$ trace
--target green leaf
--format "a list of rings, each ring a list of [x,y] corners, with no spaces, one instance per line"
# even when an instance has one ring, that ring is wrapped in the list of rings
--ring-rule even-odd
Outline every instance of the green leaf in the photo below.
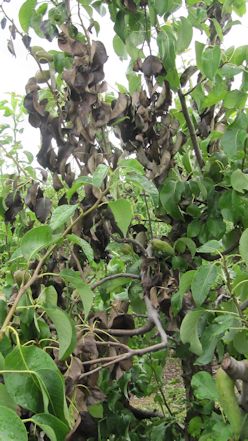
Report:
[[[119,200],[109,202],[110,209],[112,210],[114,217],[118,227],[119,227],[125,237],[126,235],[133,216],[133,209],[131,204],[128,200],[124,199],[117,199]]]
[[[68,426],[61,421],[56,417],[52,415],[44,413],[40,413],[32,416],[31,419],[33,423],[41,428],[49,438],[50,440],[51,441],[64,441],[68,432],[70,430]]]
[[[202,71],[206,76],[208,79],[213,80],[218,69],[220,63],[221,57],[221,51],[219,46],[215,46],[213,47],[206,47],[202,53],[201,58],[201,65]]]
[[[66,422],[65,392],[63,378],[55,363],[49,355],[41,349],[35,346],[23,346],[19,345],[6,356],[4,370],[9,372],[4,373],[4,381],[8,392],[18,405],[35,413],[46,412],[49,406],[50,411]]]
[[[205,371],[201,371],[193,375],[191,382],[191,386],[193,387],[194,391],[194,395],[195,395],[197,399],[202,400],[206,399],[210,400],[215,401],[218,399],[218,395],[214,379],[213,378],[209,373]]]
[[[234,190],[235,190],[241,193],[244,193],[244,190],[248,190],[248,175],[244,173],[239,169],[238,169],[234,171],[231,176],[231,184]]]
[[[147,195],[151,197],[155,206],[157,206],[159,200],[159,196],[158,191],[156,187],[153,182],[144,176],[136,173],[134,174],[128,174],[126,178],[127,182],[131,182],[139,188],[143,190]]]
[[[15,402],[12,398],[8,392],[6,387],[4,384],[0,384],[0,406],[4,406],[9,408],[15,411],[17,406]],[[0,368],[3,369],[3,367]]]
[[[186,237],[182,237],[178,239],[177,240],[174,245],[175,250],[183,254],[188,247],[188,251],[189,250],[193,258],[196,252],[196,246],[194,242],[191,238]]]
[[[30,230],[22,237],[21,242],[21,249],[22,253],[26,260],[29,260],[35,256],[39,251],[45,247],[47,247],[53,243],[52,232],[51,228],[47,225],[43,225],[38,227],[37,227]]]
[[[99,164],[94,172],[92,176],[92,185],[93,185],[98,188],[100,188],[109,171],[109,167],[107,165],[103,164]]]
[[[167,11],[167,5],[165,0],[155,0],[154,4],[157,14],[161,16],[165,14]]]
[[[74,349],[76,345],[76,335],[75,326],[73,322],[66,312],[58,308],[46,308],[45,311],[49,318],[54,324],[58,335],[59,345],[59,360],[63,360],[67,359]]]
[[[202,54],[204,50],[205,46],[203,43],[197,41],[196,40],[195,45],[196,61],[197,66],[202,72]]]
[[[19,11],[19,21],[22,28],[24,32],[28,32],[34,10],[35,7],[37,3],[37,0],[26,0],[22,5]]]
[[[63,270],[61,273],[61,277],[70,284],[73,288],[77,290],[78,293],[83,304],[85,316],[87,318],[92,306],[94,295],[93,291],[91,289],[82,279],[79,273],[69,269],[67,270]]]
[[[196,271],[195,270],[191,270],[181,275],[179,284],[179,288],[177,292],[173,294],[171,299],[172,311],[175,316],[181,309],[182,307],[183,295],[190,289],[193,278]]]
[[[94,261],[94,252],[90,244],[85,240],[74,234],[69,234],[71,235],[67,235],[67,238],[71,243],[76,244],[81,247],[85,255],[89,262],[89,263],[93,263]]]
[[[103,418],[103,405],[101,403],[97,403],[88,407],[88,410],[91,416],[92,416],[99,419]]]
[[[212,253],[216,254],[219,252],[221,253],[223,250],[223,246],[221,242],[216,240],[210,240],[198,248],[197,251],[199,253]]]
[[[41,292],[38,298],[38,304],[41,305],[46,308],[55,307],[57,306],[58,296],[56,289],[51,285],[50,286],[44,287]]]
[[[122,60],[127,59],[127,53],[125,45],[121,39],[118,35],[115,35],[113,39],[113,47],[115,52]]]
[[[228,109],[241,109],[245,106],[247,98],[247,93],[239,90],[232,90],[226,94],[224,99],[223,102],[224,107]]]
[[[193,33],[193,29],[190,20],[184,17],[180,17],[180,21],[178,22],[177,23],[177,27],[176,31],[177,35],[176,49],[178,54],[179,54],[185,51],[188,47],[189,46],[192,39]]]
[[[0,441],[28,441],[28,435],[25,426],[20,418],[14,411],[9,408],[4,406],[0,406]]]
[[[175,45],[176,45],[175,38],[173,34],[172,29],[168,26],[163,26],[163,27],[158,34],[157,41],[160,56],[162,60],[164,66],[167,72],[170,68],[175,68],[175,56],[176,58]]]
[[[180,329],[180,336],[181,340],[184,344],[188,343],[190,346],[190,350],[197,355],[201,355],[202,351],[202,347],[201,343],[199,339],[198,331],[198,327],[199,321],[204,311],[200,311],[194,310],[196,311],[191,311],[187,313],[182,322]]]
[[[242,234],[240,239],[239,246],[239,251],[242,258],[248,266],[248,227]]]
[[[53,232],[54,231],[55,231],[63,226],[72,216],[77,208],[77,205],[60,205],[53,211],[51,219],[49,224]]]
[[[168,177],[164,182],[164,183],[160,191],[160,200],[162,205],[166,212],[170,215],[175,219],[179,220],[183,220],[183,216],[179,207],[179,201],[181,200],[181,196],[183,189],[180,182],[178,181],[172,180]]]
[[[128,74],[127,72],[128,85],[130,94],[132,94],[135,92],[140,90],[141,88],[141,75],[138,75],[133,72],[129,72]]]
[[[218,273],[216,265],[212,264],[206,264],[208,265],[203,265],[197,270],[193,279],[191,288],[192,290],[192,295],[195,302],[197,306],[200,306],[204,302],[207,297],[211,287],[216,280]]]

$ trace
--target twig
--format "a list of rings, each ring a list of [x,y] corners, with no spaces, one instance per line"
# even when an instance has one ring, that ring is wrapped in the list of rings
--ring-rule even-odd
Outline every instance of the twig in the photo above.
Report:
[[[201,170],[203,168],[204,164],[201,153],[198,143],[194,127],[190,117],[186,103],[185,97],[183,94],[181,89],[178,89],[178,95],[181,103],[182,109],[183,114],[190,134],[190,136],[195,154],[199,167]]]
[[[29,177],[27,173],[20,163],[19,164],[15,157],[10,154],[1,143],[0,146],[0,147],[4,152],[6,156],[7,157],[13,161],[17,168],[17,170],[20,174],[20,170],[24,175],[24,176],[28,178]]]
[[[161,343],[150,346],[145,348],[133,350],[131,349],[126,353],[116,357],[115,360],[112,360],[103,365],[96,368],[88,372],[83,373],[80,377],[80,379],[84,378],[102,370],[103,368],[108,367],[121,361],[123,361],[133,357],[134,356],[140,356],[144,355],[148,353],[156,352],[165,348],[166,346],[165,342],[161,342]]]
[[[83,270],[79,261],[79,260],[73,250],[71,248],[71,254],[76,264],[78,270],[80,274],[82,279],[84,279],[84,275]]]
[[[128,278],[133,279],[140,280],[140,276],[135,274],[127,273],[116,273],[118,274],[114,274],[107,276],[104,278],[96,282],[90,286],[92,290],[96,289],[99,286],[105,283],[105,282],[119,278]]]
[[[145,204],[148,218],[150,233],[150,239],[154,239],[153,238],[152,223],[149,210],[147,199],[147,196],[145,192],[141,194],[145,197],[144,198]]]

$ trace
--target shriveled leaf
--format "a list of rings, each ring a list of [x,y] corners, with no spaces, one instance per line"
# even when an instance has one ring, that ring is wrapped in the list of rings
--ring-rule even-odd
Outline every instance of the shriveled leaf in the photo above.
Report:
[[[40,222],[44,223],[48,217],[50,213],[52,204],[51,200],[45,197],[43,197],[38,199],[37,199],[34,210],[37,218]]]
[[[45,311],[49,318],[54,324],[58,335],[59,345],[59,359],[64,360],[69,357],[69,356],[73,351],[76,345],[76,334],[74,322],[71,319],[67,313],[59,308],[46,308]]]
[[[61,277],[71,285],[78,293],[83,304],[84,309],[85,317],[87,317],[91,309],[93,301],[94,296],[93,292],[89,286],[82,279],[79,273],[69,269],[67,270],[63,270],[61,273]]]
[[[46,247],[47,247],[53,243],[52,230],[48,225],[44,225],[32,229],[27,232],[23,237],[21,241],[21,251],[23,256],[28,260],[32,258],[41,250]]]
[[[28,32],[29,27],[31,22],[32,16],[34,12],[35,7],[37,3],[37,0],[26,0],[22,5],[19,11],[19,21],[22,28],[24,32]]]
[[[94,262],[94,252],[90,244],[85,240],[74,234],[69,234],[71,235],[67,235],[67,239],[72,243],[77,245],[80,246],[83,251],[89,262],[90,263]]]
[[[199,356],[202,352],[202,346],[199,337],[198,329],[199,321],[203,313],[203,311],[199,311],[195,310],[196,311],[191,311],[187,313],[182,322],[180,330],[180,337],[182,341],[185,345],[187,342],[190,346],[190,351]]]
[[[118,226],[122,232],[125,237],[126,235],[133,216],[133,209],[131,203],[127,200],[123,199],[119,199],[119,200],[109,202],[109,205],[113,213],[116,222]]]
[[[207,264],[209,265],[202,265],[196,272],[193,280],[192,283],[191,290],[192,288],[192,295],[197,306],[199,306],[205,301],[212,286],[216,280],[218,272],[217,269],[216,265],[212,264]]]
[[[53,211],[51,219],[49,224],[53,232],[60,228],[72,217],[74,213],[77,208],[77,205],[60,205]]]
[[[23,441],[28,441],[28,435],[25,426],[20,418],[16,413],[16,412],[5,406],[0,406],[0,441],[10,441],[14,440]]]

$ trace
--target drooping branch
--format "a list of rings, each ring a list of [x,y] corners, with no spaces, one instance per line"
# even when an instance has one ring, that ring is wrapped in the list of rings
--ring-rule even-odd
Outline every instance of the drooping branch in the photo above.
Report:
[[[199,146],[196,135],[194,127],[189,114],[187,106],[185,97],[183,94],[181,89],[178,89],[178,94],[182,108],[182,110],[189,132],[194,151],[200,169],[202,169],[204,165],[204,163]]]

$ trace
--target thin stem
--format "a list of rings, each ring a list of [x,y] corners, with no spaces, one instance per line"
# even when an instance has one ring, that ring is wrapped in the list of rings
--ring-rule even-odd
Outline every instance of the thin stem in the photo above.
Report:
[[[178,95],[181,103],[182,109],[183,114],[186,121],[194,151],[199,167],[201,170],[203,168],[204,164],[201,153],[198,143],[194,127],[189,114],[187,106],[185,97],[183,94],[181,89],[178,89]]]

